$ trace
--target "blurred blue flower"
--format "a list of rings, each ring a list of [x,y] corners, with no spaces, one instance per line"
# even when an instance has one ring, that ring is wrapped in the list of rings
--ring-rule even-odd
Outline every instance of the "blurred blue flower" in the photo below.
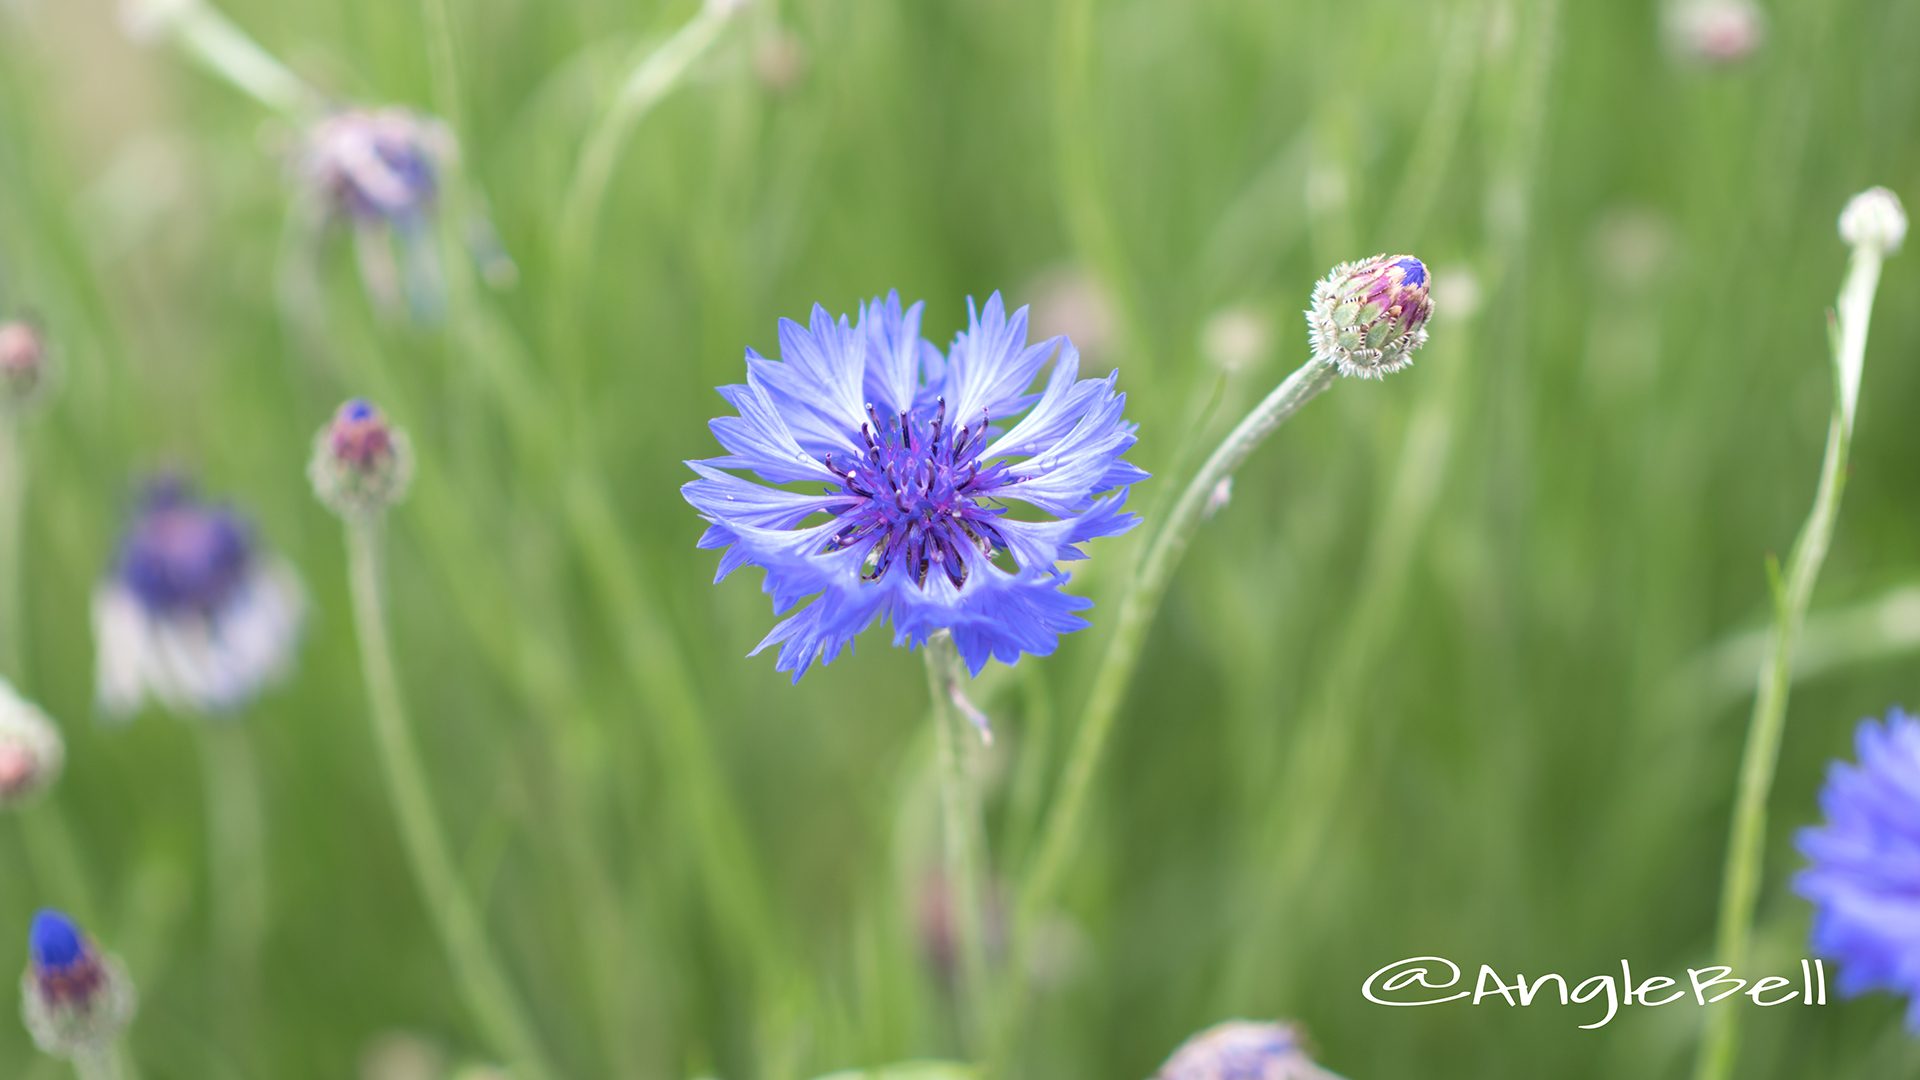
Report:
[[[1883,988],[1909,998],[1908,1028],[1920,1033],[1920,720],[1895,708],[1883,723],[1870,718],[1862,723],[1856,735],[1858,763],[1834,762],[1820,797],[1825,824],[1799,833],[1798,846],[1812,864],[1796,878],[1796,890],[1816,906],[1811,942],[1817,953],[1839,964],[1838,990],[1848,997]]]
[[[42,1052],[67,1057],[101,1049],[119,1036],[137,1008],[134,987],[116,960],[98,951],[68,916],[56,910],[44,909],[34,914],[29,933],[29,966],[22,979],[22,1017],[30,1033]]]
[[[778,667],[798,680],[816,659],[831,663],[863,629],[884,618],[893,624],[895,643],[916,647],[944,629],[975,675],[994,657],[1006,663],[1052,652],[1060,635],[1087,625],[1076,613],[1091,603],[1062,591],[1068,577],[1056,564],[1084,557],[1079,543],[1127,531],[1138,519],[1122,510],[1128,487],[1148,475],[1121,458],[1136,440],[1116,377],[1080,379],[1078,352],[1064,337],[1028,345],[1026,308],[1009,316],[996,292],[944,355],[920,336],[921,304],[903,310],[897,293],[863,306],[856,326],[815,306],[809,327],[782,320],[779,360],[747,353],[747,383],[720,388],[738,412],[710,424],[726,455],[687,463],[700,476],[681,490],[710,524],[698,546],[723,550],[716,581],[746,564],[762,568],[777,613],[789,613],[753,652],[780,644]],[[1053,367],[1038,393],[1032,386],[1050,359]]]
[[[132,712],[149,695],[170,709],[185,712],[217,712],[239,707],[286,672],[297,641],[305,601],[291,568],[260,549],[248,525],[232,511],[200,501],[184,481],[169,477],[149,483],[111,570],[96,592],[93,606],[98,694],[102,707],[114,715]]]
[[[1284,1023],[1229,1021],[1204,1030],[1184,1043],[1157,1072],[1154,1080],[1340,1080],[1314,1063],[1303,1048],[1297,1028]]]

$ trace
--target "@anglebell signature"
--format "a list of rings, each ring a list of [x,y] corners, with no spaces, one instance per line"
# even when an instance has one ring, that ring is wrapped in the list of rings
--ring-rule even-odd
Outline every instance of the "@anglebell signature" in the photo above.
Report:
[[[1688,1001],[1702,1007],[1740,996],[1763,1008],[1785,1005],[1822,1006],[1828,1004],[1824,960],[1802,958],[1797,978],[1773,974],[1754,979],[1737,978],[1730,966],[1716,965],[1687,969],[1683,978],[1663,976],[1636,977],[1629,960],[1621,959],[1618,973],[1595,974],[1576,981],[1555,972],[1530,978],[1519,972],[1507,977],[1491,965],[1481,964],[1470,988],[1463,988],[1464,973],[1459,965],[1443,956],[1418,956],[1395,961],[1371,973],[1361,988],[1362,995],[1377,1006],[1418,1007],[1459,1002],[1477,1006],[1496,1000],[1512,1007],[1525,1007],[1540,1002],[1565,1005],[1592,1004],[1605,1010],[1595,1021],[1578,1025],[1583,1031],[1606,1027],[1625,1006],[1659,1007]]]

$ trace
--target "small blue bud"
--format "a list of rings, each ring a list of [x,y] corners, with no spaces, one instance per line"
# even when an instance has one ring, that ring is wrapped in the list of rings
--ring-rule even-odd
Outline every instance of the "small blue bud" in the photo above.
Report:
[[[36,1045],[44,1052],[57,1057],[69,1058],[100,1053],[117,1040],[134,1015],[138,1003],[133,985],[116,959],[99,951],[66,914],[53,909],[43,909],[34,915],[29,932],[30,963],[22,978],[22,1018]]]

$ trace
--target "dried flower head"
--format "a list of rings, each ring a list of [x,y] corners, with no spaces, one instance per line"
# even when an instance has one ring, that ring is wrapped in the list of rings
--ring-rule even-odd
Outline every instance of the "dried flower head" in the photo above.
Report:
[[[1839,964],[1837,987],[1847,997],[1877,990],[1893,991],[1908,998],[1907,1027],[1920,1034],[1920,940],[1913,931],[1920,922],[1920,896],[1914,889],[1920,878],[1920,720],[1895,708],[1883,723],[1868,718],[1856,733],[1857,763],[1834,762],[1819,798],[1825,823],[1800,833],[1796,843],[1811,865],[1796,878],[1796,890],[1815,905],[1811,944],[1817,953]]]
[[[31,320],[0,321],[0,415],[21,409],[35,399],[46,379],[47,350],[43,331]]]
[[[116,959],[100,951],[65,914],[50,909],[37,912],[32,921],[29,938],[30,964],[22,979],[22,1018],[35,1043],[44,1053],[65,1058],[100,1052],[117,1040],[133,1017],[138,1002],[134,986]]]
[[[1843,210],[1839,220],[1839,233],[1845,243],[1852,247],[1868,247],[1886,256],[1896,252],[1902,245],[1909,224],[1900,199],[1889,189],[1876,186],[1854,196]]]
[[[382,411],[363,399],[352,399],[341,406],[330,423],[316,436],[308,473],[318,499],[346,518],[376,514],[401,501],[413,476],[413,460],[406,434],[390,425]]]
[[[1412,353],[1428,339],[1425,325],[1433,312],[1428,271],[1420,260],[1410,255],[1378,255],[1368,259],[1342,264],[1316,285],[1307,315],[1311,345],[1317,357],[1350,377],[1379,378],[1410,365]]]
[[[59,776],[64,760],[64,743],[56,726],[39,708],[18,695],[4,679],[0,679],[0,808],[15,806],[30,800],[48,788]]]
[[[125,715],[149,696],[176,712],[225,712],[246,703],[289,670],[304,610],[303,594],[290,567],[261,549],[250,527],[232,510],[202,502],[182,479],[167,476],[148,484],[110,573],[96,590],[93,605],[99,700],[106,712]]]
[[[1302,1046],[1298,1029],[1288,1024],[1229,1020],[1193,1036],[1172,1055],[1155,1076],[1155,1080],[1339,1080],[1335,1075],[1315,1065]]]
[[[682,487],[683,494],[710,524],[699,546],[723,550],[719,578],[747,564],[762,568],[777,613],[791,612],[754,651],[780,644],[778,668],[799,679],[813,662],[834,660],[866,626],[891,620],[896,643],[917,647],[945,629],[975,675],[994,657],[1005,663],[1052,652],[1060,635],[1087,625],[1077,613],[1090,603],[1067,593],[1061,562],[1083,558],[1081,543],[1128,530],[1137,520],[1122,510],[1128,487],[1147,476],[1122,458],[1136,440],[1116,377],[1081,379],[1078,351],[1062,337],[1028,345],[1026,309],[1009,316],[995,293],[944,355],[920,336],[920,304],[903,310],[897,295],[863,306],[856,326],[815,307],[810,327],[783,320],[778,361],[747,352],[747,383],[720,389],[737,411],[710,424],[726,455],[688,463],[701,478]],[[1053,368],[1038,393],[1033,386],[1050,360]],[[1034,512],[1010,515],[1007,503],[1023,503]]]

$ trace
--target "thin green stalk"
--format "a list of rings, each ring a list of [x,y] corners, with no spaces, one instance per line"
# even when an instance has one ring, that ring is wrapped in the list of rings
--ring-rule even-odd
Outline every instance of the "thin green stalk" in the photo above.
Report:
[[[257,989],[259,953],[269,920],[269,908],[265,820],[258,768],[246,728],[239,723],[212,720],[202,725],[200,735],[208,822],[210,895],[214,921],[214,940],[224,996],[221,1011],[228,1025],[228,1049],[238,1053],[242,1037],[252,1030],[252,1006]]]
[[[490,947],[480,913],[461,882],[429,791],[426,773],[409,728],[386,624],[380,562],[382,521],[376,516],[349,519],[346,534],[353,612],[368,695],[369,715],[382,767],[410,866],[430,917],[448,955],[459,991],[495,1047],[525,1080],[547,1080],[555,1075],[531,1023]]]
[[[146,0],[161,29],[211,72],[269,108],[298,120],[309,116],[324,105],[320,95],[203,0]]]
[[[1200,524],[1212,495],[1274,431],[1334,382],[1335,370],[1315,357],[1291,373],[1230,432],[1187,485],[1152,542],[1119,603],[1114,628],[1084,707],[1055,803],[1044,821],[1036,854],[1015,905],[1009,971],[1019,972],[1034,920],[1053,903],[1070,857],[1078,850],[1093,783],[1141,649],[1168,582]],[[1017,984],[1005,988],[996,1035],[995,1059],[1006,1050],[1025,992]]]
[[[625,145],[640,121],[677,86],[689,68],[720,40],[721,32],[741,5],[724,2],[704,3],[702,10],[657,48],[647,51],[637,60],[615,96],[586,139],[562,203],[557,238],[559,245],[558,265],[564,281],[574,281],[592,238],[606,191]]]
[[[12,417],[0,414],[0,673],[18,679],[24,675],[24,617],[21,590],[24,498],[27,479],[17,424]]]
[[[1315,358],[1294,371],[1232,430],[1191,479],[1157,534],[1119,604],[1114,627],[1083,712],[1055,806],[1046,818],[1032,873],[1026,878],[1018,910],[1023,920],[1049,904],[1068,859],[1077,846],[1092,783],[1150,625],[1168,581],[1198,527],[1211,495],[1276,429],[1335,380],[1334,369]]]
[[[958,729],[962,721],[952,703],[958,680],[958,656],[950,637],[942,634],[929,641],[922,651],[930,696],[941,791],[944,871],[943,880],[954,945],[956,998],[963,1044],[971,1045],[985,1017],[987,966],[980,859],[982,841],[976,789]]]
[[[1884,255],[1870,244],[1856,247],[1840,297],[1832,343],[1836,394],[1814,503],[1789,556],[1784,578],[1776,579],[1774,623],[1768,653],[1758,675],[1756,699],[1741,765],[1726,860],[1713,961],[1740,970],[1748,957],[1763,868],[1767,830],[1767,804],[1779,756],[1791,686],[1793,657],[1820,570],[1829,549],[1843,490],[1871,310]],[[1709,1011],[1695,1070],[1696,1080],[1726,1080],[1733,1075],[1740,1010],[1726,1007]]]

